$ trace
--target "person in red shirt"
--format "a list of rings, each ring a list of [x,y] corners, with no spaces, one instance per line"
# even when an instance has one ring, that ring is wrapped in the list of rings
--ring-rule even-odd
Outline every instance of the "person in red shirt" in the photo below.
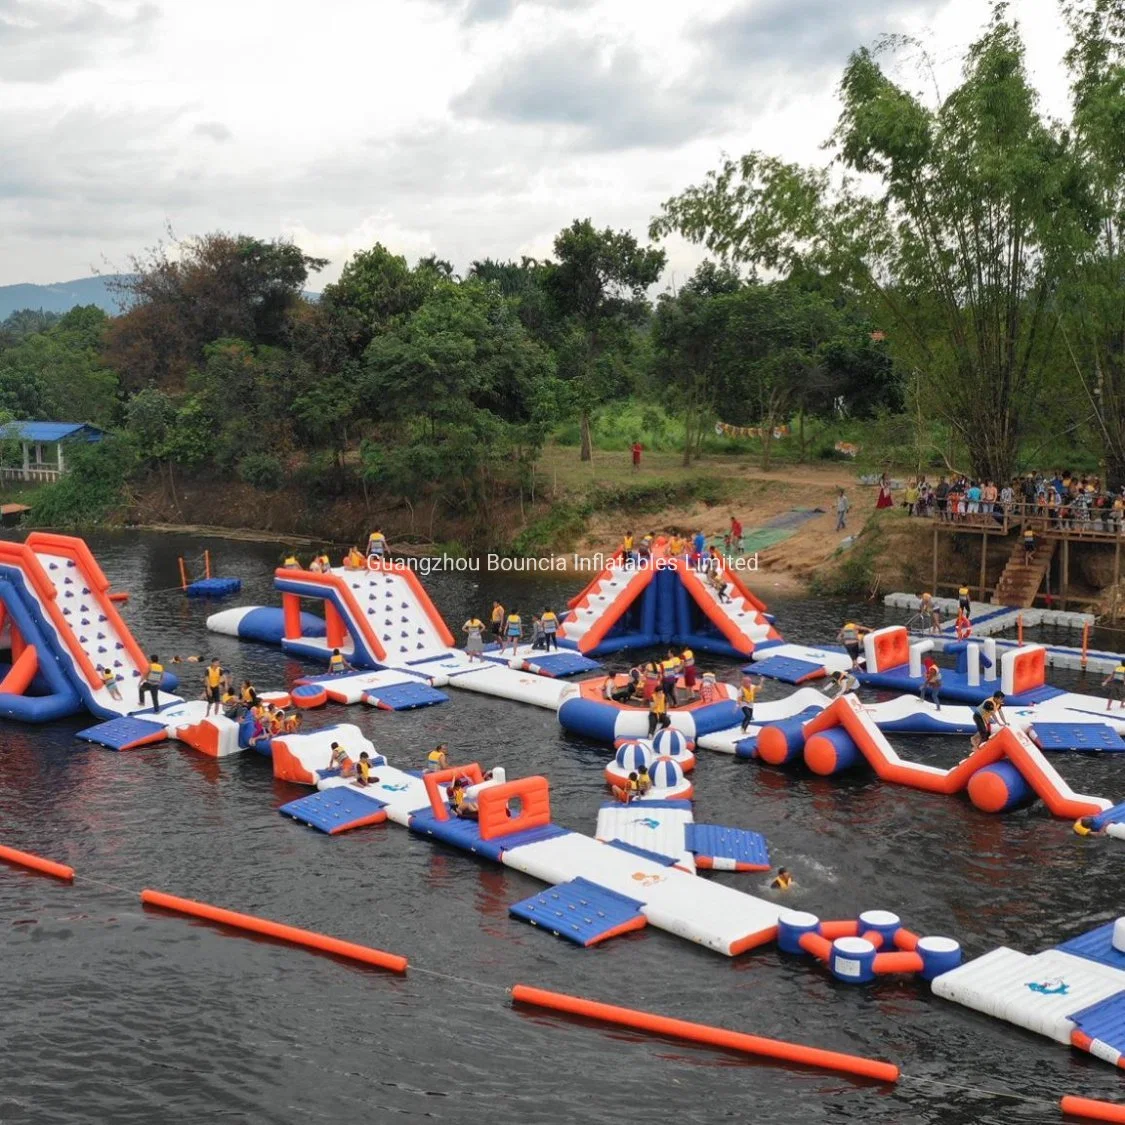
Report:
[[[742,554],[743,548],[743,530],[740,521],[733,515],[731,514],[729,535],[730,541],[730,552],[733,554]]]
[[[631,446],[632,462],[633,471],[639,470],[641,460],[642,448],[642,444],[638,441],[634,441]]]

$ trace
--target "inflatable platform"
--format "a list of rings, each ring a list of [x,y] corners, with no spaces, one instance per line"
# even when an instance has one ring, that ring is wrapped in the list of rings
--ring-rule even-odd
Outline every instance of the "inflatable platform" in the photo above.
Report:
[[[652,559],[642,565],[626,566],[616,557],[569,603],[570,609],[559,630],[559,641],[594,657],[630,648],[675,644],[736,659],[750,656],[759,644],[780,639],[764,604],[748,589],[739,572],[721,559],[713,562],[727,590],[721,599],[707,572],[691,568],[685,559],[668,556],[664,538],[655,541]]]
[[[45,722],[86,711],[105,719],[126,716],[142,710],[138,697],[138,685],[149,661],[125,624],[110,593],[110,584],[83,539],[34,531],[24,543],[0,542],[0,648],[10,655],[0,683],[0,717],[31,722]],[[170,693],[176,687],[176,678],[165,672],[161,704],[177,701]],[[108,668],[117,676],[118,700],[104,684],[101,669]]]
[[[372,783],[365,787],[328,771],[327,744],[336,739],[353,754],[371,746],[362,735],[341,725],[333,738],[319,740],[303,735],[286,740],[285,753],[279,754],[275,739],[274,764],[276,776],[321,786],[319,792],[281,806],[280,813],[333,834],[352,821],[396,823],[442,844],[512,868],[551,885],[549,890],[511,907],[512,914],[586,946],[649,924],[730,957],[774,940],[780,910],[774,903],[699,877],[668,862],[668,858],[611,845],[551,823],[549,785],[544,777],[486,779],[477,762],[419,776],[393,768],[379,756]],[[454,817],[445,798],[445,787],[462,775],[471,782],[479,810],[477,820]]]
[[[1114,1066],[1125,1068],[1125,918],[1118,919],[1033,956],[1003,946],[934,978],[932,990],[938,996],[1089,1053]]]

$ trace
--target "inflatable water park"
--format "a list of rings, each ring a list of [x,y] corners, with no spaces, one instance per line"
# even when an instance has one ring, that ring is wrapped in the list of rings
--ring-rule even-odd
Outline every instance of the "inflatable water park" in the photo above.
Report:
[[[892,626],[867,631],[857,666],[842,648],[787,643],[766,608],[723,560],[702,572],[659,546],[651,567],[615,560],[569,603],[551,652],[519,642],[466,653],[411,568],[384,558],[318,572],[282,567],[272,577],[281,604],[222,608],[206,619],[211,632],[276,648],[307,663],[342,670],[310,672],[259,698],[297,713],[360,705],[388,712],[454,706],[462,690],[555,712],[562,729],[607,749],[603,791],[589,832],[553,821],[550,780],[469,761],[418,769],[400,767],[354,723],[331,721],[256,736],[252,719],[213,713],[203,700],[181,698],[175,677],[154,665],[121,616],[126,594],[115,591],[82,539],[34,532],[22,543],[0,543],[0,715],[39,724],[85,712],[98,721],[76,737],[119,752],[172,739],[217,760],[249,750],[267,759],[276,780],[312,791],[279,804],[283,817],[331,836],[386,825],[532,878],[544,886],[508,907],[511,917],[585,949],[651,927],[731,959],[767,946],[849,985],[868,986],[884,975],[918,978],[936,995],[1121,1066],[1125,1044],[1125,920],[1117,918],[1035,955],[1003,947],[966,959],[956,936],[915,933],[887,903],[829,921],[754,891],[777,864],[766,839],[751,826],[710,824],[696,818],[694,778],[708,750],[770,769],[799,769],[822,779],[865,769],[882,783],[969,801],[980,813],[1003,814],[1038,803],[1052,816],[1083,825],[1083,832],[1125,838],[1125,803],[1078,791],[1064,777],[1085,754],[1125,752],[1125,709],[1110,710],[1105,699],[1050,686],[1051,647],[989,635],[952,640]],[[664,721],[653,723],[640,664],[634,692],[598,664],[607,654],[671,648],[674,685]],[[793,687],[785,697],[756,703],[746,716],[738,686],[717,680],[703,694],[693,661],[696,652],[742,663],[743,673]],[[965,758],[947,767],[909,760],[891,742],[898,735],[971,736],[977,736]],[[942,668],[941,704],[920,698],[925,663],[936,654],[956,662]],[[979,707],[1002,692],[1004,716],[980,738]],[[846,683],[851,674],[861,687],[893,695],[866,703]],[[712,879],[714,871],[760,880],[751,889]],[[0,846],[0,857],[19,863],[24,853]]]

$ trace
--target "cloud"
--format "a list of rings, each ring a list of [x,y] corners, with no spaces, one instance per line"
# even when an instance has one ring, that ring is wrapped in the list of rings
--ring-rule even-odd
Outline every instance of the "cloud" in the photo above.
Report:
[[[205,121],[195,125],[192,130],[193,135],[205,137],[220,143],[229,141],[233,139],[233,132],[224,124],[217,121]]]
[[[827,71],[837,71],[852,51],[877,39],[883,33],[899,31],[932,18],[947,0],[749,0],[745,0],[717,21],[697,25],[692,38],[704,48],[712,64],[729,68],[736,75],[760,68],[792,70],[807,76],[821,76]]]
[[[457,11],[463,24],[468,25],[506,21],[514,15],[517,8],[524,6],[537,6],[560,10],[574,10],[589,7],[594,0],[430,0],[443,7]]]
[[[707,84],[691,79],[663,82],[646,67],[642,54],[631,46],[619,45],[607,51],[597,38],[569,34],[556,37],[549,46],[515,53],[476,80],[451,103],[455,115],[511,125],[568,127],[575,147],[601,151],[674,147],[717,126],[721,109]]]
[[[0,78],[10,82],[47,83],[68,72],[101,62],[108,53],[133,50],[142,45],[160,13],[152,3],[133,4],[124,9],[96,0],[0,0]]]

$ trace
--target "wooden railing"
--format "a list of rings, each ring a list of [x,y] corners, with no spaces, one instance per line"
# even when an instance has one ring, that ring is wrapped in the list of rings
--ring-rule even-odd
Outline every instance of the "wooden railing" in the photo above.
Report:
[[[7,480],[18,480],[28,482],[37,482],[44,483],[57,481],[63,473],[56,467],[40,466],[30,466],[26,468],[20,467],[0,467],[0,479]]]

